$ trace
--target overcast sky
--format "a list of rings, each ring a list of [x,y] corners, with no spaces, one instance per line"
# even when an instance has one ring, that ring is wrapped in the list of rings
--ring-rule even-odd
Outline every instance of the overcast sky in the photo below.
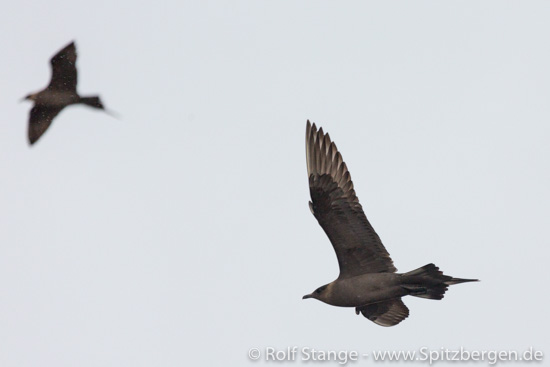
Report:
[[[266,364],[264,357],[252,363],[247,355],[250,348],[289,347],[355,351],[436,349],[501,350],[549,349],[548,282],[550,202],[550,3],[546,1],[354,1],[247,1],[95,2],[57,1],[11,2],[0,14],[0,105],[3,117],[0,132],[0,365],[6,367],[65,366],[242,366]],[[383,328],[345,308],[338,308],[301,297],[338,276],[338,265],[330,243],[308,208],[309,195],[305,159],[305,130],[307,118],[322,126],[336,142],[351,172],[359,200],[401,273],[432,262],[454,277],[479,278],[482,282],[453,286],[442,301],[405,297],[411,316],[396,327]],[[64,109],[35,147],[28,147],[26,133],[30,103],[18,99],[47,85],[50,77],[49,58],[73,39],[77,45],[80,94],[99,94],[107,107],[121,114],[120,120],[85,106]],[[374,364],[368,358],[353,365]]]

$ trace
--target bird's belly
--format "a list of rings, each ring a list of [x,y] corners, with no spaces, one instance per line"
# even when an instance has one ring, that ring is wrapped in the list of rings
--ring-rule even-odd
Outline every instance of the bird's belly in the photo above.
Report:
[[[78,102],[78,97],[75,93],[60,91],[47,91],[47,93],[41,93],[36,100],[37,104],[52,106],[66,106]]]
[[[343,280],[339,280],[335,282],[330,299],[332,305],[344,307],[356,307],[379,302],[405,295],[406,293],[400,285],[396,274],[384,273],[386,274],[370,274]]]

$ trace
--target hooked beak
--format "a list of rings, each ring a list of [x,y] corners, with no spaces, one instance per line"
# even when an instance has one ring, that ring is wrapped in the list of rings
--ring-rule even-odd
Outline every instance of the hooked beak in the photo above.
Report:
[[[310,294],[306,294],[308,295],[304,295],[302,298],[302,299],[306,299],[314,297]]]

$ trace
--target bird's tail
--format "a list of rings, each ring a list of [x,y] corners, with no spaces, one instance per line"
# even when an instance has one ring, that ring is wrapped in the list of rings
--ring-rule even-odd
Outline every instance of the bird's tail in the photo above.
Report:
[[[443,274],[435,264],[427,264],[427,265],[412,271],[403,274],[403,282],[402,287],[408,290],[410,295],[423,298],[432,299],[442,299],[449,286],[466,282],[479,281],[476,279],[467,279],[455,278]]]
[[[104,107],[99,97],[100,96],[93,96],[91,97],[82,97],[80,98],[80,102],[85,104],[91,107],[102,109],[104,109]]]

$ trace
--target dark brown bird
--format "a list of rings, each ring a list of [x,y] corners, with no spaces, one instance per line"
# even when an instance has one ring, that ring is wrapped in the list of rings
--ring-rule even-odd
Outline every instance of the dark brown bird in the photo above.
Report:
[[[76,89],[77,83],[77,71],[75,66],[77,55],[74,42],[73,41],[51,58],[52,76],[49,85],[43,90],[39,92],[27,95],[24,99],[31,100],[35,102],[30,114],[28,129],[28,138],[31,145],[35,143],[44,133],[48,128],[55,117],[64,108],[72,104],[82,103],[92,107],[104,110],[104,107],[98,96],[84,97],[79,96]]]
[[[366,217],[355,193],[350,174],[337,148],[328,135],[307,120],[306,137],[306,154],[311,200],[309,204],[311,211],[329,238],[336,253],[340,270],[339,277],[334,281],[321,287],[302,298],[314,298],[331,305],[345,307],[355,307],[357,314],[362,313],[365,317],[381,326],[394,326],[409,316],[409,310],[400,298],[407,295],[436,300],[442,299],[449,285],[477,281],[476,279],[460,279],[445,275],[433,264],[429,264],[415,270],[401,274],[397,273],[389,254]]]

